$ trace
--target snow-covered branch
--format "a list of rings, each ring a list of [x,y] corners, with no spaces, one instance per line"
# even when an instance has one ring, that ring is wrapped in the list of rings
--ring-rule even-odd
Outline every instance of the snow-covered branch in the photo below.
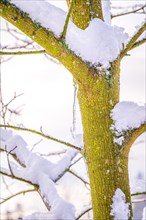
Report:
[[[66,170],[70,167],[72,159],[77,155],[77,151],[73,149],[68,150],[66,154],[56,163],[53,163],[41,157],[36,154],[31,152],[27,147],[27,144],[20,135],[13,135],[12,131],[9,131],[1,129],[1,135],[0,139],[1,143],[1,149],[6,151],[10,153],[13,152],[17,156],[18,160],[22,162],[26,167],[19,167],[16,163],[9,161],[9,169],[1,168],[0,173],[3,175],[28,183],[32,185],[36,188],[48,210],[50,211],[49,215],[54,219],[74,219],[74,210],[73,206],[62,199],[59,195],[55,187],[55,182],[60,176],[64,174]],[[64,212],[61,210],[64,209]]]
[[[120,60],[121,59],[126,55],[128,51],[130,51],[136,42],[146,29],[146,22],[144,21],[141,26],[140,26],[136,32],[130,39],[126,46],[124,47],[119,56]]]

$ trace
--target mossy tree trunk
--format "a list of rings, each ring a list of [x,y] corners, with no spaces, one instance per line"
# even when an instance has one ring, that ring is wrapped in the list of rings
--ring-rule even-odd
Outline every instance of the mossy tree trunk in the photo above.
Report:
[[[49,54],[57,59],[71,72],[78,87],[78,97],[82,119],[83,130],[84,134],[84,155],[88,168],[90,183],[94,220],[109,220],[114,218],[110,215],[111,209],[112,199],[117,188],[120,188],[126,196],[126,203],[129,203],[129,207],[131,214],[128,220],[132,219],[132,212],[128,172],[128,155],[130,147],[137,136],[141,134],[144,130],[144,128],[138,130],[130,136],[124,144],[123,150],[119,150],[118,145],[114,143],[114,136],[111,130],[111,124],[113,123],[110,116],[111,109],[119,102],[119,86],[120,64],[120,60],[128,50],[124,49],[121,57],[117,58],[117,60],[112,63],[108,76],[104,69],[100,71],[92,67],[85,63],[78,57],[65,47],[63,39],[56,39],[53,33],[40,26],[36,26],[32,20],[18,9],[6,1],[2,0],[0,2],[0,15],[17,27],[36,42],[40,44]],[[91,0],[89,5],[87,0],[85,1],[74,1],[73,10],[72,8],[71,18],[78,27],[84,29],[88,26],[89,22],[92,17],[97,17],[103,20],[100,0]],[[135,40],[132,45],[129,44],[128,49],[134,44]],[[70,4],[71,0],[67,0],[68,4]],[[82,9],[82,13],[80,13],[80,8]]]
[[[90,181],[92,200],[93,211],[94,219],[102,220],[105,219],[114,219],[110,214],[111,210],[112,199],[115,192],[117,188],[120,188],[124,193],[126,197],[126,203],[131,204],[131,199],[130,194],[128,172],[128,155],[121,152],[118,148],[117,144],[114,143],[113,138],[113,134],[111,130],[112,121],[110,115],[111,110],[116,103],[118,102],[119,98],[119,84],[118,80],[119,76],[119,61],[115,64],[111,68],[113,74],[109,79],[104,71],[93,75],[93,81],[90,80],[86,85],[80,85],[79,83],[78,97],[82,118],[83,129],[84,137],[85,157],[88,167]],[[132,210],[130,204],[129,208]]]

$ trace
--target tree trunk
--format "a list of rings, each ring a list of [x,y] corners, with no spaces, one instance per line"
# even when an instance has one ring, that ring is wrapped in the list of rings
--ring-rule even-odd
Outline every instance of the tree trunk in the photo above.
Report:
[[[93,80],[88,81],[85,85],[79,84],[78,97],[81,113],[84,136],[85,158],[88,166],[88,170],[90,182],[92,201],[93,212],[94,220],[103,220],[114,219],[110,214],[111,211],[112,199],[114,195],[117,188],[120,188],[126,196],[126,203],[131,204],[130,192],[129,186],[128,167],[128,152],[123,155],[119,150],[117,144],[115,144],[113,140],[113,136],[112,132],[110,128],[112,123],[110,116],[110,112],[114,105],[118,102],[119,96],[119,64],[114,64],[111,68],[112,74],[112,78],[108,77],[104,71],[93,76]],[[131,210],[131,205],[130,206],[130,212]]]

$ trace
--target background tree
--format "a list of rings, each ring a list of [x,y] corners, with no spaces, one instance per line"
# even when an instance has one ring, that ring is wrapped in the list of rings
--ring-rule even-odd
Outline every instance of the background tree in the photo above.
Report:
[[[94,219],[118,219],[118,216],[125,219],[132,219],[131,197],[129,188],[128,167],[128,156],[130,148],[139,135],[145,131],[145,127],[144,108],[130,102],[125,102],[119,103],[119,87],[120,65],[121,61],[127,54],[131,50],[142,44],[146,41],[145,36],[139,38],[146,29],[146,24],[144,23],[139,26],[135,34],[130,38],[120,29],[110,26],[110,14],[108,13],[109,5],[109,1],[105,2],[97,1],[67,1],[69,8],[67,16],[60,10],[47,3],[31,3],[27,4],[4,1],[0,1],[0,15],[18,28],[44,48],[47,53],[55,58],[65,66],[73,76],[74,81],[78,88],[78,98],[82,119],[84,142],[84,149],[79,146],[61,141],[44,134],[42,131],[38,132],[33,130],[9,125],[1,125],[1,127],[6,127],[23,130],[39,134],[48,139],[51,139],[75,149],[67,151],[68,157],[64,156],[57,165],[40,158],[27,150],[25,141],[19,137],[13,135],[9,132],[2,130],[3,137],[2,150],[7,152],[9,170],[1,169],[1,173],[16,179],[24,181],[35,186],[35,190],[39,192],[48,210],[51,210],[50,217],[63,219],[67,218],[74,219],[74,212],[72,206],[64,202],[58,195],[53,183],[57,181],[69,168],[72,160],[76,155],[78,151],[83,155],[87,164],[90,182],[93,213]],[[10,153],[22,167],[21,174],[17,167],[12,166],[9,160]],[[133,9],[122,13],[123,14],[139,12],[143,12],[145,5],[140,5]],[[62,207],[67,207],[65,213],[53,207],[54,201],[58,201],[58,205]],[[38,16],[32,9],[34,7],[42,10],[43,18]],[[42,177],[30,175],[30,171],[34,174],[38,166]],[[90,46],[100,52],[100,57],[98,54],[92,55],[96,51],[89,52]],[[79,37],[85,41],[88,47],[84,49]],[[24,152],[32,159],[27,161],[24,157]],[[1,55],[12,54],[8,51],[2,51]],[[43,179],[47,183],[50,189],[46,188],[43,183]],[[35,53],[44,52],[44,50],[35,52],[30,51],[24,53]],[[48,24],[43,23],[48,15]],[[63,23],[58,21],[58,16],[63,19]],[[50,197],[53,190],[54,198]],[[92,40],[97,44],[92,46]],[[116,211],[122,205],[123,209]],[[49,11],[44,10],[47,5]],[[76,37],[73,33],[72,30],[76,32]],[[118,14],[111,17],[121,16]],[[91,40],[86,42],[87,37]],[[49,173],[50,169],[55,172]],[[139,114],[139,118],[134,116]],[[53,19],[54,24],[50,23]],[[36,161],[35,166],[32,162]],[[45,164],[42,168],[41,163]],[[99,45],[104,42],[103,46]],[[62,167],[61,171],[58,167]],[[73,23],[69,22],[70,19]],[[59,23],[59,26],[55,22]]]

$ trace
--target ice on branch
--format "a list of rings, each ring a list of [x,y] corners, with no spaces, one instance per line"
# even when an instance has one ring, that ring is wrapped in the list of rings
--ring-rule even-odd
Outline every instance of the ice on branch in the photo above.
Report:
[[[124,139],[124,133],[127,131],[129,131],[140,127],[140,125],[145,123],[146,121],[146,112],[145,105],[141,106],[135,103],[126,101],[125,101],[118,103],[111,112],[111,116],[113,121],[112,129],[115,134],[115,142],[121,145]]]
[[[14,176],[17,178],[28,181],[38,186],[39,193],[44,200],[50,210],[48,215],[48,219],[57,219],[55,220],[62,219],[75,219],[75,213],[73,205],[67,202],[60,197],[55,187],[55,182],[60,176],[64,174],[71,164],[73,158],[76,156],[77,152],[76,150],[72,149],[67,150],[66,154],[56,163],[53,163],[42,157],[32,152],[27,148],[27,144],[20,135],[13,135],[12,131],[1,129],[0,130],[1,135],[0,136],[0,149],[5,151],[15,156],[17,162],[25,166],[19,166],[15,163],[10,162],[11,170],[8,170],[4,168],[1,169],[1,172]]]
[[[112,208],[110,215],[114,217],[114,220],[119,220],[123,219],[124,220],[128,220],[130,216],[129,204],[127,203],[126,202],[125,195],[122,191],[122,190],[118,188],[115,192],[115,193],[112,199],[113,202],[111,206]]]
[[[70,21],[68,25],[66,36],[66,42],[71,50],[77,55],[81,57],[84,61],[89,62],[96,67],[101,66],[104,68],[108,68],[110,62],[114,61],[120,53],[123,47],[128,41],[128,34],[124,33],[124,29],[116,26],[112,26],[108,24],[109,18],[110,15],[106,13],[110,6],[109,1],[101,4],[104,4],[103,10],[104,14],[105,22],[99,19],[95,18],[90,22],[88,27],[84,30],[80,29]],[[13,3],[23,11],[29,14],[29,17],[35,22],[40,24],[54,33],[57,38],[61,36],[65,23],[66,13],[62,10],[44,1],[31,1],[27,5],[25,1],[17,0],[19,1],[11,0],[12,4]]]

